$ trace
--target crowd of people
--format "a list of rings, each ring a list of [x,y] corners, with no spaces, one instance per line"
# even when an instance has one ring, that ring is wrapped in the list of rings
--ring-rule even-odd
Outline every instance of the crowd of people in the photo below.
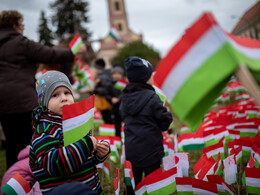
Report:
[[[33,186],[32,194],[59,194],[70,191],[70,194],[103,194],[96,165],[105,161],[110,153],[110,144],[105,141],[98,141],[89,133],[79,140],[64,147],[62,121],[62,106],[74,104],[74,99],[72,87],[73,80],[70,76],[71,65],[75,57],[69,48],[53,47],[51,48],[32,41],[23,36],[24,27],[22,14],[15,10],[9,10],[0,12],[0,120],[6,140],[6,157],[7,171],[2,181],[2,187],[17,171]],[[124,122],[126,159],[132,163],[133,173],[136,186],[142,179],[143,173],[147,175],[160,167],[162,159],[164,155],[162,131],[166,131],[172,122],[172,115],[165,107],[153,88],[153,67],[147,60],[134,56],[126,58],[124,65],[129,83],[123,91],[114,87],[117,82],[123,79],[124,71],[122,65],[115,64],[111,70],[106,69],[105,61],[101,58],[97,59],[94,64],[95,75],[93,93],[96,97],[95,104],[100,106],[103,119],[107,124],[115,124],[116,136],[120,136],[122,122]],[[62,67],[58,70],[49,70],[36,81],[35,76],[38,63],[49,64],[58,64]],[[86,48],[83,44],[75,55],[86,52]],[[134,194],[133,189],[127,187],[127,194]],[[20,157],[23,151],[23,158]]]

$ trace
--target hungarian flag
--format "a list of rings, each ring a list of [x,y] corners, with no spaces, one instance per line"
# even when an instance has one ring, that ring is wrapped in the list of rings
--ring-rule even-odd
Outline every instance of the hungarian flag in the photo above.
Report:
[[[126,186],[131,186],[135,192],[135,183],[133,174],[131,162],[126,160],[124,162],[124,166],[125,182]]]
[[[212,145],[205,148],[203,148],[203,153],[205,153],[209,159],[212,156],[216,161],[219,153],[220,153],[221,157],[221,159],[224,159],[224,145],[223,143],[224,137],[216,144]]]
[[[94,120],[95,126],[98,126],[98,128],[100,124],[103,123],[104,123],[104,121],[102,117],[101,111],[99,110],[95,110],[94,113]]]
[[[204,147],[204,143],[203,132],[197,132],[195,133],[189,133],[181,134],[180,138],[179,136],[178,139],[178,149],[179,151],[196,150],[203,149]]]
[[[157,84],[164,92],[177,116],[186,124],[194,130],[197,128],[202,121],[204,115],[212,105],[217,97],[229,80],[230,76],[233,74],[240,64],[247,64],[252,71],[259,71],[260,55],[260,42],[247,38],[240,38],[230,35],[222,30],[210,13],[204,13],[185,33],[179,41],[160,62],[157,67],[154,79]]]
[[[219,194],[229,194],[233,195],[234,194],[230,186],[225,182],[221,176],[217,175],[208,175],[207,178],[209,182],[214,183],[218,186],[217,187]]]
[[[122,41],[120,38],[117,27],[116,25],[113,25],[109,33],[109,34],[116,42],[117,43],[121,43]]]
[[[236,163],[239,164],[242,160],[242,146],[240,146],[236,148],[233,147],[230,152],[230,155],[233,155],[234,154],[236,159]]]
[[[191,130],[187,125],[183,124],[180,130],[181,135],[183,133],[187,133],[191,132]]]
[[[184,152],[180,153],[175,153],[175,157],[176,155],[179,159],[179,163],[181,164],[182,173],[184,177],[185,176],[188,177],[189,175],[189,153],[187,152]]]
[[[254,154],[252,154],[248,162],[247,167],[250,168],[254,168],[256,162],[254,158]]]
[[[260,168],[249,168],[245,167],[246,184],[246,187],[247,193],[256,194],[260,194]]]
[[[105,136],[103,135],[111,136],[115,136],[115,125],[113,124],[100,124],[99,127],[99,135]]]
[[[118,156],[119,158],[119,154],[114,140],[112,140],[114,139],[110,140],[110,146],[111,152],[109,157],[111,161],[112,160],[115,164],[117,161]]]
[[[176,155],[175,157],[175,154],[169,154],[169,155],[163,158],[163,165],[164,171],[170,170],[172,168],[178,163],[179,163],[179,159]]]
[[[125,146],[123,143],[121,150],[120,164],[120,168],[122,168],[124,164],[125,158]]]
[[[128,83],[128,82],[123,79],[122,79],[118,81],[114,84],[114,87],[119,90],[123,90],[126,86]]]
[[[193,178],[185,177],[176,177],[175,180],[176,178],[176,182],[177,194],[180,195],[193,195],[193,192],[192,183],[194,179]]]
[[[110,180],[110,168],[108,163],[104,162],[104,171],[106,176],[108,180],[109,182]]]
[[[119,168],[116,168],[116,178],[113,183],[114,183],[115,195],[120,195],[120,172]]]
[[[217,161],[214,167],[214,174],[216,175],[220,175],[223,171],[222,162],[221,161],[221,157],[220,153],[218,153],[217,160]]]
[[[83,43],[81,38],[78,32],[74,37],[69,44],[69,46],[71,49],[73,54],[75,55],[79,49],[82,44]]]
[[[176,184],[175,177],[177,177],[177,167],[175,167],[167,171],[165,171],[161,173],[158,171],[157,170],[145,177],[145,182],[147,193],[147,194],[151,195],[164,194],[171,194],[176,191]]]
[[[137,183],[135,194],[138,195],[146,195],[147,194],[145,182],[145,179],[143,179],[138,185]]]
[[[93,95],[87,99],[73,104],[72,105],[64,106],[62,109],[62,119],[64,142],[64,146],[66,146],[77,141],[85,136],[88,132],[94,128],[94,113],[95,107],[94,102],[95,96]]]
[[[1,190],[7,194],[8,195],[25,195],[29,193],[31,189],[27,181],[18,173],[16,173],[2,188]]]
[[[253,137],[258,133],[258,125],[238,125],[240,126],[235,126],[234,129],[235,130],[240,132],[240,137],[244,137],[248,136],[252,138]]]
[[[195,179],[194,178],[192,182],[193,192],[195,194],[203,194],[207,195],[209,194],[213,195],[214,194],[218,194],[218,192],[217,185],[214,183],[209,182],[201,180]]]
[[[259,168],[260,168],[260,149],[256,144],[252,144],[252,154],[254,154],[254,158],[256,163],[255,164],[256,167]]]
[[[205,180],[205,181],[207,180],[206,176],[209,175],[214,174],[214,169],[216,165],[216,163],[213,157],[207,158],[207,157],[204,153],[198,162],[197,162],[193,168],[195,176],[196,179]]]
[[[223,161],[224,168],[223,173],[224,171],[224,179],[226,183],[231,184],[235,183],[237,180],[237,167],[234,153],[233,155],[229,156],[225,159]]]
[[[124,127],[121,127],[121,140],[124,145],[125,138]]]

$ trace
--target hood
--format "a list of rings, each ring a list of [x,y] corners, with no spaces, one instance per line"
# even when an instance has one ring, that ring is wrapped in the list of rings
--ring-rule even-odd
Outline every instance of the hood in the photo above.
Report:
[[[27,147],[23,149],[19,152],[17,159],[18,157],[18,161],[22,160],[29,157],[29,152],[30,148],[28,147]]]
[[[32,117],[32,126],[33,130],[37,129],[38,124],[42,122],[45,122],[54,123],[58,125],[62,126],[62,116],[56,114],[46,108],[46,107],[43,106],[39,106],[33,110]]]
[[[131,83],[132,84],[127,85],[127,86],[124,90],[124,92],[122,96],[121,107],[120,105],[121,109],[123,115],[127,114],[128,115],[134,115],[138,113],[147,103],[155,93],[153,87],[147,84],[140,84],[136,85]]]
[[[12,39],[18,35],[22,35],[21,34],[13,29],[1,28],[0,29],[0,46],[5,43]]]

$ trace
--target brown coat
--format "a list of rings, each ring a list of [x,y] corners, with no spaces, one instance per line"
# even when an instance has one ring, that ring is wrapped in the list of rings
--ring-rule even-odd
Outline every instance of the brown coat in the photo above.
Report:
[[[0,115],[28,112],[32,111],[38,104],[37,100],[37,96],[35,88],[35,81],[36,63],[56,63],[73,62],[74,56],[70,50],[71,49],[66,49],[50,48],[34,42],[29,40],[25,37],[19,33],[12,29],[0,29]]]

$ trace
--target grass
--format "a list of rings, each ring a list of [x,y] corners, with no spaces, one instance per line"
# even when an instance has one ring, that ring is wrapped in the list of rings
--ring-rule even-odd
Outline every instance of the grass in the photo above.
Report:
[[[2,143],[0,140],[0,185],[2,181],[2,178],[6,170],[6,164],[5,151],[6,150],[2,149]]]

